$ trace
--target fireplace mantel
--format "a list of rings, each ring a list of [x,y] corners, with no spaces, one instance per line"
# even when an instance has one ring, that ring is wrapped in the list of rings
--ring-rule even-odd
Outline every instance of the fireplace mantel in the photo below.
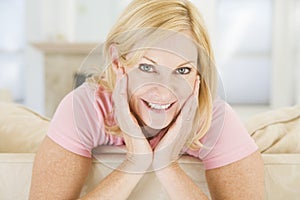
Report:
[[[45,53],[58,53],[77,54],[87,54],[92,51],[96,46],[97,48],[97,43],[77,43],[59,42],[40,42],[36,43],[32,43],[33,46],[39,49]]]
[[[96,43],[64,43],[38,42],[31,45],[38,49],[43,53],[44,57],[44,65],[45,87],[44,89],[45,93],[45,116],[52,117],[59,103],[65,95],[74,89],[74,78],[76,73],[84,73],[86,69],[86,66],[99,68],[101,64],[101,47]]]

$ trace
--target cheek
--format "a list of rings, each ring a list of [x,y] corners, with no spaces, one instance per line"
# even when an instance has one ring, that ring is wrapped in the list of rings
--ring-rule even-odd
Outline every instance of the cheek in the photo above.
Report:
[[[173,88],[174,92],[177,96],[179,100],[185,100],[191,95],[193,91],[194,83],[195,80],[192,78],[185,78],[187,79],[180,78],[182,79],[178,79],[175,81],[174,82]]]
[[[137,91],[144,85],[145,85],[145,78],[142,76],[141,75],[138,70],[132,70],[127,73],[128,79],[128,83],[127,90],[129,99],[132,95],[137,95]]]

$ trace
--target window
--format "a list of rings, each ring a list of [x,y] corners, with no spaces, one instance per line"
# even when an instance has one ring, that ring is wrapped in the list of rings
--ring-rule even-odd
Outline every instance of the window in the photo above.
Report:
[[[216,7],[216,61],[225,91],[226,98],[229,103],[236,104],[269,104],[270,100],[271,69],[272,65],[271,61],[272,27],[272,5],[271,0],[251,0],[246,1],[234,0],[216,0]]]
[[[24,101],[24,75],[24,61],[25,37],[25,0],[2,0],[0,3],[0,24],[1,28],[0,35],[0,88],[3,89],[8,90],[13,96],[14,101],[21,103]]]

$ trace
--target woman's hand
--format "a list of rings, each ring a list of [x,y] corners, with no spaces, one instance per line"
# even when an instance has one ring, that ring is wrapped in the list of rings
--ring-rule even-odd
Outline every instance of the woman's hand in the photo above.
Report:
[[[113,92],[113,96],[112,97],[114,102],[115,112],[116,118],[119,126],[123,133],[123,136],[126,144],[127,152],[126,158],[128,162],[130,162],[134,168],[129,170],[132,172],[145,172],[151,164],[153,157],[153,153],[152,149],[139,126],[135,117],[131,114],[129,106],[127,91],[127,75],[123,73],[120,68],[117,73],[117,80],[115,88]]]
[[[179,155],[188,139],[193,125],[194,118],[198,105],[198,97],[200,81],[198,76],[195,82],[194,89],[192,95],[187,99],[175,121],[166,134],[155,148],[154,152],[153,165],[152,163],[153,170],[161,169],[161,168],[165,167],[178,159]]]

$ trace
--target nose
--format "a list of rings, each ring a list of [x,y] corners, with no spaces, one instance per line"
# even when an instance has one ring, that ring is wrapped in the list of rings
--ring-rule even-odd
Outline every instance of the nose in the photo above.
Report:
[[[176,79],[174,79],[173,71],[170,67],[166,66],[161,66],[158,76],[157,76],[154,78],[156,83],[158,83],[159,86],[161,86],[159,90],[164,91],[166,89],[173,91],[175,90],[176,83]]]
[[[152,103],[156,103],[163,104],[173,103],[176,99],[175,95],[171,88],[170,89],[167,85],[155,84],[148,90],[148,98],[150,98]]]

